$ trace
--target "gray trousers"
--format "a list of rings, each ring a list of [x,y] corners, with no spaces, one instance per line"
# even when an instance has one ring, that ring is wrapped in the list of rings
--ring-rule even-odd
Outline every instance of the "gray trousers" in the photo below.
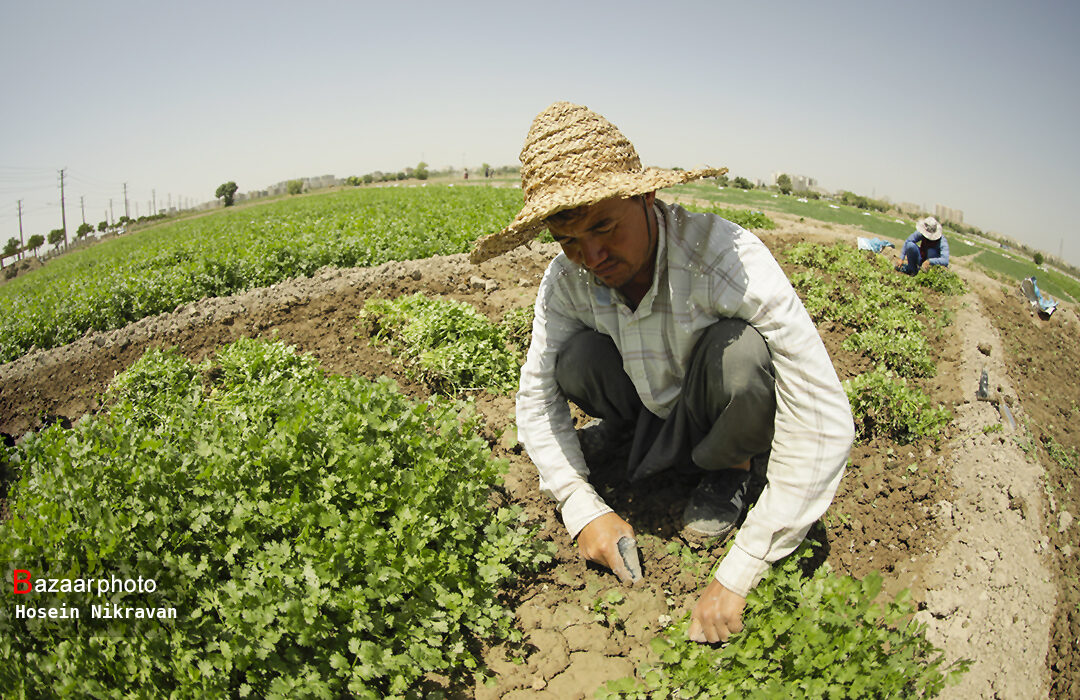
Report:
[[[620,354],[610,337],[588,328],[573,336],[558,353],[555,380],[565,395],[591,416],[635,426],[628,464],[628,477],[635,481],[672,467],[711,470],[728,469],[770,449],[774,431],[775,406],[774,375],[769,349],[758,331],[739,319],[721,319],[704,331],[691,353],[680,398],[666,419],[662,419],[645,408],[624,368]]]

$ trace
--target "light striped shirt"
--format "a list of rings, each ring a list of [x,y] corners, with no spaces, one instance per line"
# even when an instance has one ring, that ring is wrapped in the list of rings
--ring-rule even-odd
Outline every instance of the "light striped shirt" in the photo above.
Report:
[[[682,380],[694,345],[705,328],[722,318],[740,318],[754,326],[766,340],[773,358],[777,406],[767,485],[736,537],[734,544],[716,571],[716,578],[728,589],[745,596],[774,562],[793,551],[833,499],[848,458],[855,431],[849,404],[816,327],[775,259],[757,236],[715,215],[693,213],[656,200],[659,231],[652,287],[633,311],[617,291],[605,286],[592,274],[560,254],[549,264],[537,294],[533,334],[516,399],[518,435],[539,471],[541,490],[555,499],[572,538],[592,520],[612,510],[591,486],[566,399],[554,381],[558,350],[575,333],[587,327],[611,336],[620,352],[625,369],[647,409],[665,419],[681,393]]]

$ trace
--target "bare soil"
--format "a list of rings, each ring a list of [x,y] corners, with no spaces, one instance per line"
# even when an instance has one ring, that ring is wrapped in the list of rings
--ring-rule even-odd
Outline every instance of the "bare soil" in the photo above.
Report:
[[[971,292],[955,300],[940,299],[943,321],[928,320],[939,361],[937,376],[921,386],[956,415],[944,441],[898,446],[882,442],[856,446],[838,495],[819,532],[834,570],[859,576],[882,570],[890,592],[911,588],[931,640],[944,648],[949,658],[971,658],[972,670],[947,697],[1080,697],[1078,562],[1073,546],[1080,495],[1073,485],[1076,474],[1049,458],[1047,435],[1066,447],[1080,448],[1080,387],[1076,381],[1078,324],[1074,308],[1062,308],[1047,322],[1031,316],[1020,293],[956,263]],[[427,397],[429,389],[413,381],[389,355],[371,346],[355,318],[366,299],[419,292],[470,302],[495,321],[511,309],[530,306],[555,245],[534,243],[476,267],[460,254],[362,269],[323,269],[318,274],[220,299],[206,299],[108,333],[92,333],[65,347],[34,353],[0,367],[0,431],[15,437],[55,420],[74,420],[100,409],[100,397],[110,381],[150,347],[175,346],[194,361],[243,336],[278,338],[316,356],[328,371],[345,375],[390,376],[411,396]],[[449,684],[450,694],[477,698],[585,698],[606,681],[632,674],[650,655],[648,640],[691,608],[709,573],[701,545],[679,535],[679,517],[694,482],[663,474],[633,488],[619,478],[618,460],[591,465],[602,494],[638,531],[646,579],[633,589],[620,587],[612,575],[583,563],[549,502],[539,494],[535,469],[514,438],[512,396],[477,395],[494,455],[510,461],[503,496],[520,504],[557,548],[556,564],[524,582],[510,594],[525,639],[486,651],[492,680],[469,688]],[[797,239],[854,241],[857,230],[775,215],[781,227],[761,236],[776,253]],[[865,360],[842,351],[843,330],[824,324],[820,329],[842,380],[869,369]],[[988,370],[998,404],[975,400],[982,369]],[[1018,425],[1011,429],[997,406],[1007,403]],[[605,595],[617,589],[620,601],[605,604]],[[432,686],[448,685],[447,679],[431,677]]]

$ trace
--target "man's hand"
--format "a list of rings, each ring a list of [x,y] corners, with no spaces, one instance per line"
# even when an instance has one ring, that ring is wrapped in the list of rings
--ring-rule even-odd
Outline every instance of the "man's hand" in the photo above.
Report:
[[[703,592],[693,611],[688,634],[690,640],[702,643],[726,642],[730,636],[738,633],[743,629],[742,614],[746,602],[745,598],[729,590],[713,578]]]
[[[629,585],[634,582],[619,552],[617,544],[620,538],[625,537],[634,538],[634,531],[628,523],[612,511],[598,517],[587,524],[580,532],[577,539],[579,550],[586,559],[611,569],[622,582]]]

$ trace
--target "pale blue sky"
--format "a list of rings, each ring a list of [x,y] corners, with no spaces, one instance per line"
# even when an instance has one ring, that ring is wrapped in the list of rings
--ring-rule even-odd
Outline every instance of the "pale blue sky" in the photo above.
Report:
[[[295,177],[402,169],[423,159],[434,167],[514,163],[534,114],[558,98],[585,104],[609,118],[633,141],[646,164],[669,166],[717,165],[754,179],[782,171],[811,175],[824,187],[964,210],[966,222],[999,232],[1080,264],[1080,243],[1070,206],[1080,171],[1080,139],[1073,133],[1080,114],[1080,8],[1068,2],[670,2],[383,2],[74,2],[0,0],[0,83],[3,87],[0,147],[0,241],[17,234],[16,200],[23,199],[26,235],[59,227],[58,169],[65,167],[68,225],[81,221],[80,196],[92,224],[102,219],[110,198],[119,217],[125,181],[132,209],[144,214],[154,188],[159,207],[171,197],[207,201],[222,181],[235,180],[243,192]]]

